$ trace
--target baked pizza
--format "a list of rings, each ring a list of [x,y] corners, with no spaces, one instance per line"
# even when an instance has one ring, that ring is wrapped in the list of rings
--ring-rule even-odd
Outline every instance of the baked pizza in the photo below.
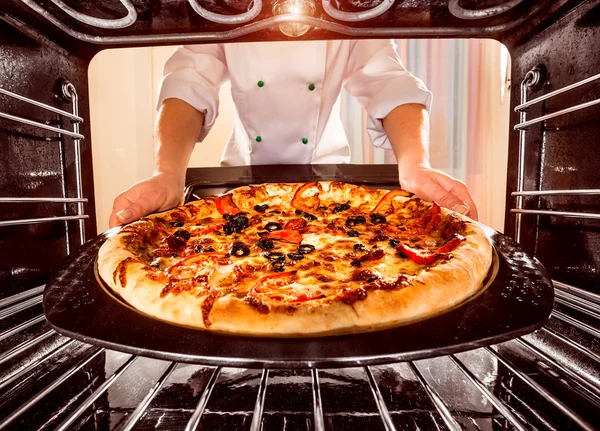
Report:
[[[492,247],[479,225],[466,217],[420,199],[403,190],[383,190],[337,182],[311,182],[302,184],[281,183],[240,187],[220,196],[209,196],[165,212],[149,216],[121,228],[104,243],[99,252],[98,271],[111,290],[137,310],[168,322],[214,331],[257,336],[285,337],[315,336],[373,331],[425,319],[453,308],[480,290],[492,262]]]

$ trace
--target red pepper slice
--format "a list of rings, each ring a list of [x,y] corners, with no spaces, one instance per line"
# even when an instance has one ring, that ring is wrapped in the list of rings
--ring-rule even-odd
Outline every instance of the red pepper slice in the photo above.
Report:
[[[289,221],[285,224],[284,229],[287,230],[299,230],[305,227],[306,227],[307,223],[305,219],[297,218]]]
[[[414,249],[402,243],[397,246],[397,249],[410,260],[418,264],[424,265],[428,265],[434,262],[438,256],[451,251],[457,247],[462,242],[466,239],[460,235],[456,234],[443,246],[434,251],[422,250]]]
[[[271,239],[284,241],[289,242],[295,244],[300,244],[303,240],[302,234],[295,230],[286,229],[282,230],[274,231],[268,233],[260,236]]]
[[[249,294],[256,292],[259,292],[258,289],[264,282],[271,279],[280,278],[293,275],[297,273],[297,272],[298,271],[294,270],[293,271],[289,271],[271,274],[266,276],[261,277],[257,283],[250,289]]]
[[[391,212],[392,208],[391,204],[394,198],[398,196],[408,197],[412,195],[404,190],[400,189],[396,189],[389,192],[385,195],[383,197],[371,212],[371,213],[375,213],[383,215],[387,215]]]
[[[222,196],[217,197],[215,204],[217,209],[220,214],[230,215],[234,215],[240,212],[239,208],[234,204],[232,194],[227,194]]]
[[[319,182],[315,181],[306,183],[298,188],[295,193],[290,203],[293,208],[303,211],[310,211],[315,210],[319,207],[320,203],[319,196],[319,192],[322,192],[322,188]],[[304,197],[304,195],[310,188],[315,188],[319,191],[312,196]]]
[[[193,230],[193,234],[196,235],[204,235],[212,233],[218,230],[222,230],[223,224],[212,224],[214,225],[210,225],[203,228],[198,228]]]
[[[305,295],[301,295],[297,297],[297,299],[289,301],[287,302],[290,303],[301,303],[313,300],[320,299],[324,298],[326,296],[323,294],[319,294],[321,295],[311,296],[313,297],[308,297]]]
[[[441,207],[434,201],[429,210],[423,213],[421,217],[416,221],[416,225],[421,227],[426,228],[427,232],[431,232],[435,230],[439,225],[441,221]]]
[[[223,252],[207,252],[205,253],[197,254],[183,259],[167,268],[166,271],[169,275],[173,269],[182,265],[187,262],[204,257],[223,257],[227,255],[227,253]]]

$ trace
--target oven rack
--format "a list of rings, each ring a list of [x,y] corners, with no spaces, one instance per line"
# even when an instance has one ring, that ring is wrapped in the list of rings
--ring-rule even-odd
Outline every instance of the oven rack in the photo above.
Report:
[[[61,146],[62,176],[63,197],[0,197],[0,204],[13,203],[23,204],[38,203],[63,204],[63,211],[65,215],[59,216],[6,220],[0,221],[0,227],[4,227],[61,221],[65,221],[65,237],[67,254],[70,253],[71,237],[68,222],[72,220],[78,220],[79,241],[82,245],[85,241],[85,220],[90,216],[85,214],[84,205],[89,200],[83,197],[81,154],[81,140],[85,138],[80,132],[80,125],[84,120],[79,116],[77,92],[73,84],[65,80],[61,84],[62,95],[64,99],[71,102],[73,112],[68,112],[12,92],[0,87],[0,94],[19,101],[42,109],[47,113],[55,114],[59,120],[62,116],[72,122],[73,130],[67,130],[50,124],[61,124],[57,121],[46,121],[45,123],[10,114],[0,110],[0,117],[11,121],[58,134],[58,137],[47,137],[46,141],[62,141],[64,136],[72,138],[74,149],[76,197],[67,197],[66,172],[65,158]],[[68,204],[76,204],[77,210],[76,215],[68,215],[69,210]]]
[[[569,423],[579,429],[592,430],[597,426],[564,396],[554,393],[557,386],[572,393],[571,398],[585,400],[596,412],[600,405],[600,356],[594,344],[600,340],[600,331],[596,330],[599,319],[600,296],[562,283],[556,283],[558,309],[554,311],[548,325],[535,333],[504,343],[470,352],[477,352],[505,368],[512,386],[514,378],[541,402],[520,404],[516,401],[522,394],[513,392],[510,386],[501,390],[490,385],[473,367],[473,361],[466,360],[460,354],[443,357],[463,378],[465,387],[478,391],[489,405],[501,426],[521,430],[531,429],[531,415],[544,423],[547,412],[542,408],[544,403],[551,406],[553,415],[558,413]],[[21,385],[34,370],[43,368],[45,364],[58,362],[76,346],[86,346],[81,342],[61,336],[48,326],[40,307],[43,285],[0,300],[0,322],[16,320],[0,333],[0,343],[35,329],[35,336],[27,336],[0,355],[0,386],[0,407],[5,398],[22,389]],[[129,409],[118,429],[131,430],[152,408],[152,403],[177,368],[183,365],[118,353],[103,348],[87,346],[85,355],[77,358],[78,362],[60,370],[60,375],[55,375],[39,390],[11,412],[0,418],[0,430],[9,429],[68,380],[85,371],[90,363],[101,355],[121,355],[117,366],[73,405],[64,406],[69,413],[60,417],[60,424],[51,426],[58,430],[71,429],[92,411],[96,413],[103,408],[94,405],[110,391],[111,386],[120,383],[128,369],[140,361],[151,361],[164,372],[148,384],[143,397],[134,408]],[[409,369],[439,416],[439,420],[450,430],[460,430],[463,418],[450,404],[428,374],[427,360],[399,363]],[[371,394],[384,430],[397,430],[393,419],[398,412],[388,406],[384,393],[389,395],[389,387],[383,387],[377,376],[385,366],[367,366],[362,368],[363,383]],[[204,415],[211,413],[207,406],[221,373],[231,371],[226,367],[202,367],[211,375],[202,388],[202,393],[193,410],[187,411],[188,415],[186,430],[195,430]],[[322,431],[330,418],[323,402],[321,380],[330,370],[311,369],[310,374],[312,397],[311,429]],[[266,369],[261,372],[253,410],[243,413],[251,419],[250,430],[261,430],[262,419],[270,414],[265,410],[265,397],[270,379],[270,370]],[[525,364],[518,362],[523,353],[533,358]],[[577,368],[573,369],[572,355],[579,355]],[[16,369],[10,366],[16,361],[20,364]],[[587,324],[580,316],[592,321]],[[125,390],[121,383],[119,391]]]
[[[96,35],[77,30],[60,19],[35,0],[20,0],[24,4],[65,33],[78,40],[94,44],[115,46],[135,44],[137,46],[161,44],[203,43],[220,42],[243,37],[266,29],[275,28],[284,23],[299,23],[340,35],[365,38],[374,37],[392,38],[413,37],[417,34],[423,37],[483,37],[507,31],[517,27],[536,14],[552,1],[537,2],[516,18],[499,24],[466,27],[428,27],[426,22],[423,27],[398,26],[394,27],[354,27],[344,24],[365,21],[381,16],[394,6],[396,0],[384,0],[373,8],[359,12],[347,12],[337,9],[331,0],[321,0],[321,6],[326,15],[336,21],[297,14],[290,13],[264,18],[268,13],[262,14],[262,0],[254,0],[249,10],[237,15],[223,15],[208,10],[201,5],[199,0],[186,0],[194,12],[209,22],[236,27],[228,29],[191,34],[187,33],[128,35]],[[113,19],[103,19],[81,13],[68,6],[61,0],[52,0],[65,14],[87,26],[111,31],[132,26],[136,22],[138,15],[135,7],[130,0],[119,0],[128,12],[125,17]],[[461,7],[458,0],[449,0],[448,9],[451,15],[463,20],[474,21],[495,17],[511,10],[521,4],[523,0],[509,0],[491,8],[472,10]],[[4,17],[12,24],[20,28],[19,22],[9,17]]]
[[[581,80],[528,101],[527,94],[531,89],[541,86],[544,82],[544,73],[539,67],[535,67],[526,74],[520,86],[521,98],[521,103],[513,109],[520,114],[520,122],[513,127],[519,132],[518,166],[517,177],[517,190],[510,195],[516,197],[516,208],[511,208],[511,213],[516,214],[515,233],[515,241],[520,242],[521,237],[522,215],[549,215],[555,217],[567,217],[600,220],[600,213],[531,209],[524,209],[524,197],[533,197],[561,195],[581,196],[600,195],[600,189],[554,190],[524,190],[525,171],[526,137],[527,129],[532,125],[575,112],[600,104],[600,98],[595,99],[531,119],[526,118],[528,111],[532,106],[583,86],[600,80],[600,73]]]

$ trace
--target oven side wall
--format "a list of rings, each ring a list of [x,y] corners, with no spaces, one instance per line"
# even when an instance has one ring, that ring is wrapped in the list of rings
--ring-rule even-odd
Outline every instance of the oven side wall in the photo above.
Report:
[[[75,50],[67,50],[21,22],[17,28],[0,19],[0,88],[68,112],[72,112],[72,103],[59,98],[60,82],[66,79],[74,85],[79,97],[79,115],[85,119],[79,130],[86,137],[81,143],[83,197],[89,200],[84,205],[84,213],[90,216],[85,222],[86,237],[91,238],[96,234],[90,133],[87,78],[88,56],[79,56]],[[62,138],[56,133],[6,119],[0,118],[0,197],[55,198],[76,197],[76,187],[74,141],[66,135]],[[67,229],[71,251],[79,244],[78,221],[53,221],[41,223],[0,226],[0,298],[16,293],[24,289],[44,283],[47,276],[67,255]],[[76,204],[50,203],[12,203],[0,202],[0,221],[11,221],[78,214]],[[73,125],[69,119],[0,93],[0,112],[73,131]]]
[[[597,44],[600,39],[600,1],[588,1],[567,12],[550,27],[514,35],[504,42],[510,47],[513,61],[512,69],[511,122],[513,126],[519,123],[519,114],[513,110],[521,101],[521,83],[527,72],[540,64],[548,71],[544,85],[527,91],[527,101],[595,75],[600,71],[600,51]],[[596,105],[530,126],[526,132],[524,167],[524,190],[600,189],[600,154],[598,150],[600,131],[600,106]],[[536,256],[551,273],[553,279],[595,292],[600,294],[600,220],[549,216],[523,215],[521,241],[526,251]],[[562,196],[528,197],[524,199],[523,209],[600,213],[600,196]],[[600,80],[533,105],[527,113],[528,120],[572,106],[600,98]],[[518,187],[519,132],[512,129],[510,133],[505,233],[515,237],[516,215],[509,210],[516,207],[516,197],[510,196]]]

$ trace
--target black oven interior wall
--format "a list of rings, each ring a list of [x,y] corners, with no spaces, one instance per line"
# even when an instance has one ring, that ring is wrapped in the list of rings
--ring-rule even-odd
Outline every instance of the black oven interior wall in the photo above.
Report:
[[[0,88],[68,112],[72,112],[72,102],[61,98],[61,85],[64,80],[71,81],[78,94],[79,115],[85,120],[80,126],[80,134],[90,137],[87,77],[87,68],[92,52],[63,38],[51,39],[44,34],[44,27],[36,28],[28,26],[19,20],[20,10],[15,10],[0,16]],[[77,204],[60,202],[4,202],[0,199],[0,298],[5,297],[44,283],[50,271],[56,267],[80,242],[78,220],[19,224],[21,220],[73,215],[77,213]],[[0,198],[73,198],[77,195],[74,139],[58,133],[0,117]],[[8,114],[66,130],[74,130],[70,118],[4,94],[0,94],[0,111]],[[84,221],[86,237],[91,238],[96,234],[91,149],[91,141],[84,138],[81,142],[82,180],[83,196],[88,199],[83,208],[89,218]]]

